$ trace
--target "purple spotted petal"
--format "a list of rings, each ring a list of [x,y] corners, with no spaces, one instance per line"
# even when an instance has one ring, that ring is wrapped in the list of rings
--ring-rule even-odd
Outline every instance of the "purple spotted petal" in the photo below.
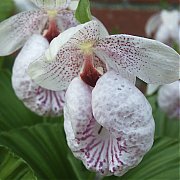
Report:
[[[59,51],[56,57],[56,60],[52,61],[47,61],[45,55],[41,56],[38,60],[30,64],[29,68],[29,72],[28,72],[35,81],[38,84],[43,87],[48,89],[57,91],[59,90],[63,90],[67,88],[72,79],[78,75],[82,66],[83,61],[83,57],[80,52],[79,53],[77,49],[73,49],[65,48],[63,50]]]
[[[141,161],[143,156],[151,147],[153,142],[154,124],[150,106],[144,96],[136,89],[134,85],[127,80],[116,75],[117,80],[114,80],[114,76],[108,72],[99,79],[96,86],[92,91],[92,96],[90,90],[79,78],[72,81],[67,91],[66,98],[66,104],[64,108],[65,121],[64,124],[68,144],[75,156],[83,161],[84,165],[89,169],[97,172],[103,175],[113,175],[121,176],[130,169],[137,165]],[[123,88],[121,90],[117,95],[117,87]],[[89,115],[93,110],[93,116]],[[90,100],[89,98],[92,98],[92,105]],[[81,101],[78,103],[78,98]],[[79,115],[80,119],[77,115]]]
[[[148,83],[157,83],[161,84],[165,83],[169,83],[178,79],[179,79],[180,58],[178,54],[171,48],[157,41],[139,37],[128,35],[113,35],[108,37],[100,39],[96,47],[95,52],[98,57],[108,64],[108,66],[117,71],[121,73],[122,69],[138,77],[144,81]]]
[[[18,49],[22,47],[27,39],[33,34],[40,34],[44,28],[48,18],[46,13],[42,11],[36,10],[38,11],[31,11],[23,12],[11,17],[8,19],[0,23],[0,56],[3,56],[8,55],[14,52]]]
[[[68,29],[69,28],[77,26],[79,24],[77,20],[75,19],[74,12],[72,11],[59,11],[56,18],[57,24],[60,31],[61,32],[62,32]]]
[[[51,91],[43,88],[33,82],[30,78],[27,73],[27,69],[29,64],[44,53],[45,50],[49,47],[49,43],[46,39],[39,35],[33,35],[26,43],[20,52],[16,59],[13,67],[12,82],[13,87],[16,94],[20,100],[22,100],[26,107],[27,107],[32,111],[40,115],[47,116],[57,116],[62,115],[63,105],[64,105],[65,91]]]
[[[66,89],[73,78],[79,74],[83,64],[84,59],[82,51],[80,46],[84,43],[91,42],[95,43],[101,32],[102,32],[101,37],[107,33],[103,26],[102,28],[97,21],[92,21],[78,26],[77,27],[73,27],[65,31],[52,41],[49,48],[42,57],[41,57],[36,61],[30,64],[28,72],[31,77],[36,83],[45,88],[53,90],[61,90]]]

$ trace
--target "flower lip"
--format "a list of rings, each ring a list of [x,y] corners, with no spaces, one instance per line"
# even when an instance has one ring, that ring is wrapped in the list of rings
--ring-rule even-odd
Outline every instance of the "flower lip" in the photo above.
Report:
[[[12,81],[13,88],[17,96],[25,105],[28,108],[32,111],[39,115],[48,116],[58,116],[62,115],[63,107],[64,103],[65,91],[53,91],[45,89],[34,83],[30,78],[27,73],[27,69],[29,64],[37,58],[48,48],[49,44],[48,42],[43,36],[35,34],[35,35],[31,36],[22,49],[15,60],[15,62],[13,66]]]
[[[64,123],[68,144],[75,156],[83,161],[84,165],[89,169],[103,175],[112,175],[121,176],[130,169],[136,166],[141,161],[143,156],[151,147],[153,143],[154,125],[151,108],[148,102],[141,92],[136,89],[134,85],[124,78],[119,77],[119,74],[110,71],[103,75],[98,81],[94,89],[93,89],[83,82],[80,78],[76,78],[71,82],[66,94],[66,101],[64,109]]]

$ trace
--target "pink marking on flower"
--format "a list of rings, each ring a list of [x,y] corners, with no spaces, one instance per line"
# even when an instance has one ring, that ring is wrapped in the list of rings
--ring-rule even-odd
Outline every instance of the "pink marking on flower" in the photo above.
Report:
[[[60,34],[60,32],[58,28],[55,20],[53,19],[51,20],[50,20],[48,29],[45,33],[44,37],[50,42],[56,37]]]
[[[85,55],[84,57],[84,61],[83,70],[80,75],[81,79],[87,84],[93,87],[95,87],[97,80],[100,78],[101,74],[94,68],[93,63],[93,58],[91,54],[89,55]]]

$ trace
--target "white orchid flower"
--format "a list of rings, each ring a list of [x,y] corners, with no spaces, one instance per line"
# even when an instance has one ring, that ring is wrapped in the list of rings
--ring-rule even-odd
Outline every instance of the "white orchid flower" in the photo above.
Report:
[[[15,60],[13,67],[12,80],[12,85],[15,92],[17,96],[25,105],[27,107],[32,111],[38,114],[38,115],[49,116],[58,116],[62,115],[65,96],[65,91],[53,91],[45,89],[34,83],[31,79],[27,73],[27,71],[29,64],[42,55],[47,48],[49,47],[49,43],[43,36],[39,35],[32,35],[27,41],[20,52]]]
[[[168,84],[161,86],[158,92],[158,98],[157,96],[158,104],[163,111],[167,113],[167,115],[171,118],[180,118],[180,80],[178,81],[176,81],[170,84]]]
[[[148,37],[152,37],[152,34],[155,33],[154,39],[158,40],[169,45],[172,42],[176,42],[178,45],[180,42],[180,12],[176,10],[170,11],[164,10],[152,16],[148,21],[146,25],[146,32]]]
[[[120,73],[125,77],[134,81],[136,76],[148,83],[159,83],[157,84],[169,83],[179,79],[179,63],[180,61],[178,53],[171,48],[157,41],[135,36],[121,34],[119,35],[109,35],[103,25],[94,20],[72,28],[65,31],[52,41],[48,50],[36,61],[29,65],[29,74],[36,83],[48,89],[55,90],[61,90],[66,89],[73,78],[79,75],[83,66],[94,67],[103,69],[102,73],[106,72],[105,63],[108,69],[112,69]]]
[[[48,26],[49,30],[50,31],[54,31],[50,33],[47,32],[46,36],[50,41],[53,39],[52,34],[56,36],[61,32],[65,30],[70,27],[77,25],[77,22],[74,17],[74,11],[75,5],[77,6],[77,3],[71,6],[71,1],[69,0],[33,0],[31,1],[40,8],[39,10],[25,11],[13,16],[6,20],[0,23],[0,56],[3,56],[8,55],[12,53],[23,46],[27,39],[33,34],[41,34],[46,33],[42,31],[44,31]],[[72,7],[74,9],[73,10],[69,10],[68,7]]]
[[[107,71],[97,82],[93,89],[79,78],[77,77],[73,79],[69,86],[66,94],[64,110],[64,125],[68,144],[74,155],[78,158],[82,160],[86,168],[105,176],[110,175],[122,176],[125,173],[130,169],[138,165],[143,157],[152,146],[154,137],[154,121],[152,115],[152,110],[150,105],[143,94],[129,81],[113,71]]]

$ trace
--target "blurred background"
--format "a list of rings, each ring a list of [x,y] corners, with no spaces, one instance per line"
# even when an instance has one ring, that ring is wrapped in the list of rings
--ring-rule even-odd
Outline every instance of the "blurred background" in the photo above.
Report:
[[[103,22],[109,31],[109,32],[114,33],[122,33],[141,36],[145,37],[146,35],[145,30],[145,26],[149,18],[154,14],[164,9],[172,10],[175,9],[179,10],[179,0],[91,0],[92,4],[92,14],[98,18]]]

